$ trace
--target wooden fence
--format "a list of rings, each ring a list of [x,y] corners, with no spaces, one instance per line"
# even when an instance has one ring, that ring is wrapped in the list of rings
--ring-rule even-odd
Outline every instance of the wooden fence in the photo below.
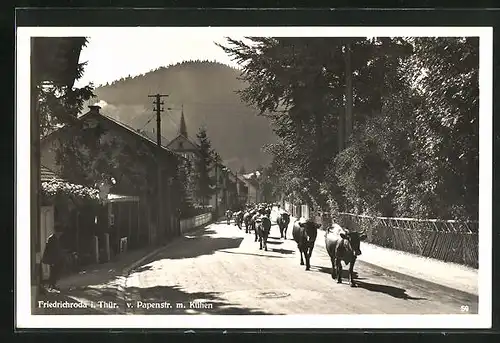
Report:
[[[475,268],[479,268],[478,249],[478,222],[466,222],[451,220],[422,220],[411,218],[400,218],[374,217],[340,212],[338,220],[340,225],[350,229],[359,231],[366,230],[367,236],[366,242],[388,248],[407,252],[444,261],[465,265]],[[321,216],[311,213],[306,205],[296,206],[285,203],[285,209],[290,208],[289,212],[295,217],[304,217],[321,223],[325,229],[331,224],[331,219],[327,216]]]
[[[190,218],[181,220],[180,223],[180,228],[181,234],[183,234],[189,231],[202,225],[206,224],[212,220],[212,213],[206,213]]]

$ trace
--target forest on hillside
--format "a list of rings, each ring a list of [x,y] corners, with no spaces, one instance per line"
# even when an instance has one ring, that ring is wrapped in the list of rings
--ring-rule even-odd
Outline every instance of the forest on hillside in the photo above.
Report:
[[[258,111],[241,101],[236,91],[246,88],[245,82],[239,79],[240,71],[220,63],[208,61],[187,61],[166,67],[161,67],[144,74],[132,77],[126,77],[95,89],[97,100],[104,105],[101,111],[137,129],[148,131],[150,136],[156,128],[152,100],[148,95],[157,93],[170,94],[165,100],[165,111],[162,115],[162,135],[168,139],[173,139],[178,133],[181,113],[184,112],[189,138],[193,139],[201,126],[205,126],[215,150],[219,152],[225,164],[235,171],[243,166],[248,170],[253,170],[259,165],[267,165],[270,161],[270,155],[262,150],[263,145],[276,142],[275,136],[266,119],[258,115]]]

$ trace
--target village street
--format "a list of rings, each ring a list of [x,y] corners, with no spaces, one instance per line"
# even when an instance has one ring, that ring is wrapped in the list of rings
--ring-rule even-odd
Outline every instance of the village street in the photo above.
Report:
[[[356,267],[358,288],[350,288],[345,278],[343,284],[337,284],[330,276],[331,264],[324,247],[323,231],[319,231],[315,249],[312,256],[310,271],[299,265],[299,256],[289,230],[287,240],[279,239],[278,227],[273,225],[268,245],[268,252],[261,251],[252,234],[246,234],[234,225],[220,221],[192,234],[173,244],[130,274],[126,281],[126,292],[129,302],[127,313],[132,314],[337,314],[457,314],[463,312],[460,307],[467,305],[470,313],[477,313],[477,297],[430,283],[387,271],[358,261]],[[165,307],[145,309],[146,303],[151,307]]]
[[[385,252],[386,258],[377,250],[368,251],[369,245],[362,245],[365,249],[364,259],[373,263],[366,263],[361,258],[356,262],[357,288],[348,287],[347,268],[344,266],[344,284],[339,284],[331,278],[331,264],[324,247],[323,231],[319,231],[311,261],[311,270],[306,272],[304,266],[299,265],[299,256],[289,228],[287,240],[280,239],[277,225],[272,226],[267,251],[260,250],[253,233],[247,234],[232,223],[228,226],[224,220],[219,220],[172,242],[128,273],[122,274],[117,270],[104,271],[84,287],[62,290],[59,300],[94,303],[117,304],[113,309],[108,306],[101,308],[46,310],[47,314],[286,314],[444,314],[477,313],[478,299],[473,288],[461,288],[457,282],[466,274],[457,275],[457,266],[442,263],[441,269],[424,267],[419,269],[430,275],[444,274],[449,268],[450,278],[449,287],[397,272],[379,267],[380,261],[400,256],[397,261],[391,261],[392,265],[407,264],[406,269],[413,269],[418,277],[417,259],[391,251]],[[58,300],[50,297],[45,300]],[[271,218],[276,216],[274,210]],[[463,289],[466,293],[455,289]]]

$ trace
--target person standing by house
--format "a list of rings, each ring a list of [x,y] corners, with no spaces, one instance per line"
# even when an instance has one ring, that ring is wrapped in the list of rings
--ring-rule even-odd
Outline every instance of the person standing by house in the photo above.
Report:
[[[50,269],[49,274],[48,287],[53,289],[57,289],[56,285],[60,277],[64,264],[63,251],[61,246],[61,242],[62,228],[56,224],[54,233],[48,237],[42,259],[42,263],[49,265]]]

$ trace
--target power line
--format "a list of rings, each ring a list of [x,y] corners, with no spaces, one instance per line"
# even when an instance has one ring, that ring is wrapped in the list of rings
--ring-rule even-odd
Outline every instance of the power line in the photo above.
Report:
[[[191,101],[190,101],[186,102],[183,102],[183,104],[194,105],[213,106],[222,107],[224,106],[227,107],[245,107],[249,109],[250,110],[254,109],[253,108],[245,106],[243,103],[239,104],[235,103],[212,102]]]
[[[180,130],[179,126],[175,122],[170,116],[167,116],[167,117],[173,124],[178,131]],[[169,110],[168,108],[167,110]]]
[[[141,131],[151,122],[154,117],[155,119],[155,114],[153,114],[148,120],[148,121],[142,126],[143,127],[138,130]]]

